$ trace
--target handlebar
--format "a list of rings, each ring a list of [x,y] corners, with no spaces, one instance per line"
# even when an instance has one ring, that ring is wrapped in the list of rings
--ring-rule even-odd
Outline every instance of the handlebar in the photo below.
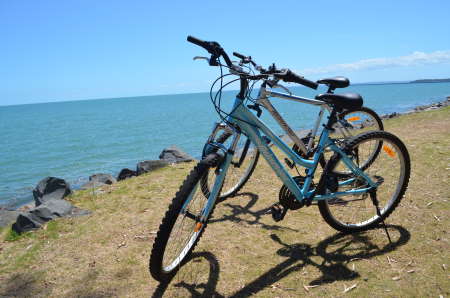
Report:
[[[233,55],[241,59],[243,63],[250,63],[260,71],[262,75],[254,75],[252,76],[248,75],[246,79],[254,80],[258,79],[265,78],[269,75],[273,75],[277,78],[281,79],[286,82],[292,82],[300,84],[313,89],[317,89],[318,85],[316,82],[310,81],[288,69],[286,70],[277,70],[275,65],[271,66],[268,71],[265,70],[261,67],[257,66],[250,56],[246,56],[237,52],[233,52]],[[234,70],[236,68],[232,63],[227,54],[220,45],[220,44],[214,41],[204,41],[195,37],[189,35],[186,40],[207,50],[211,54],[210,65],[218,65],[217,59],[222,56],[226,63],[229,68]]]

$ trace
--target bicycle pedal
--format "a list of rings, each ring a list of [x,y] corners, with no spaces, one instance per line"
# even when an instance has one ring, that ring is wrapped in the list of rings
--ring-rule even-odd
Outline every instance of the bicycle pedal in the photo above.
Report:
[[[271,208],[271,214],[274,221],[278,222],[284,219],[285,216],[288,210],[289,209],[285,208],[280,204],[274,204]]]

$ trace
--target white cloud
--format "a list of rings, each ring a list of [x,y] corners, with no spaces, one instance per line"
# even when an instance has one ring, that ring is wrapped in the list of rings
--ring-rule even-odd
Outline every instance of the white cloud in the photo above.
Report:
[[[316,74],[340,72],[357,71],[363,70],[384,69],[396,67],[404,67],[420,65],[444,63],[446,62],[450,62],[450,50],[445,51],[438,51],[427,53],[416,51],[409,55],[397,57],[385,58],[376,58],[360,60],[352,63],[338,64],[315,68],[310,68],[301,70],[300,73],[309,75]]]

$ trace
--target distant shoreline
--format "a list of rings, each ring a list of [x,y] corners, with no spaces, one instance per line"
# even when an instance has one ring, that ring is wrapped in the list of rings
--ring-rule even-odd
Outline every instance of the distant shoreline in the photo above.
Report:
[[[446,79],[421,79],[410,81],[397,81],[377,82],[373,82],[355,83],[351,85],[359,85],[357,86],[364,85],[381,85],[400,84],[413,84],[432,83],[450,83],[450,78]]]

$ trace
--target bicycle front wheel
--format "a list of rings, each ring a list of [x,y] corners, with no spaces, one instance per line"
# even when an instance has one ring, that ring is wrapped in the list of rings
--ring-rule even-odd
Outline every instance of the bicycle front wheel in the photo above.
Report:
[[[159,281],[167,281],[172,278],[187,259],[205,230],[209,218],[213,212],[214,206],[212,206],[209,214],[205,214],[208,199],[202,190],[206,187],[202,182],[209,169],[216,168],[219,163],[219,158],[218,154],[213,153],[204,158],[189,174],[177,193],[163,219],[153,245],[150,258],[149,269],[152,276]],[[206,216],[206,220],[200,220]]]
[[[371,131],[358,136],[346,145],[343,149],[360,169],[379,185],[376,190],[376,197],[378,201],[381,217],[377,213],[376,208],[369,193],[345,196],[318,202],[320,212],[325,221],[336,230],[349,233],[367,230],[373,228],[390,215],[398,205],[406,190],[410,175],[410,160],[408,152],[402,141],[392,134],[382,131]],[[341,177],[339,181],[340,185],[337,191],[355,190],[369,187],[363,178],[350,173],[346,178]],[[373,151],[374,144],[382,144],[382,148],[377,158],[369,164],[361,164]],[[329,160],[331,172],[325,174],[334,175],[333,168],[345,166],[340,156]],[[345,179],[352,183],[344,183]]]

